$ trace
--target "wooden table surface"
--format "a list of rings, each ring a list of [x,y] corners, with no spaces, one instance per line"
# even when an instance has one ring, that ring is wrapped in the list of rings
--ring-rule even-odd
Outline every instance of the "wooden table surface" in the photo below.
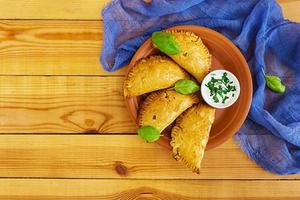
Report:
[[[0,0],[0,149],[0,199],[33,200],[79,199],[83,200],[118,199],[229,199],[273,199],[300,199],[300,175],[288,176],[279,176],[266,172],[249,159],[240,149],[234,141],[230,140],[218,148],[205,154],[201,176],[193,174],[181,164],[172,159],[170,152],[155,144],[146,144],[135,135],[135,128],[128,115],[124,105],[122,94],[122,83],[124,79],[124,69],[110,74],[103,70],[99,63],[99,52],[102,46],[103,32],[100,11],[110,0],[66,0],[62,1],[40,0]],[[300,1],[290,0],[280,0],[286,18],[300,22]]]

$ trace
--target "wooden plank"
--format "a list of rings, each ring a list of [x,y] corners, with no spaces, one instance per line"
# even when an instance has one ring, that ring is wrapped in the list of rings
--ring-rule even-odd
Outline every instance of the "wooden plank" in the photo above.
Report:
[[[46,180],[32,179],[26,180],[12,179],[0,180],[0,199],[21,200],[84,200],[137,199],[190,200],[196,200],[200,199],[207,200],[240,200],[245,199],[268,200],[295,200],[299,199],[299,193],[300,181],[236,181],[230,180],[224,181],[204,180],[200,181],[194,180],[183,180],[179,181],[175,180],[90,180],[58,180],[54,179]]]
[[[0,0],[0,5],[2,5],[0,8],[0,19],[73,19],[83,19],[90,20],[101,19],[101,10],[112,0],[65,0],[60,3],[56,3],[50,0],[20,0],[16,1],[4,0]]]
[[[18,0],[18,2],[5,0],[0,0],[0,5],[4,5],[0,7],[0,19],[78,19],[93,20],[97,20],[101,19],[101,10],[112,0],[84,0],[86,1],[78,0],[64,0],[63,3],[54,3],[50,0]],[[300,20],[300,15],[298,11],[300,6],[300,0],[280,0],[278,1],[282,8],[284,13],[287,18],[299,22]]]
[[[109,73],[103,70],[99,60],[99,56],[102,45],[102,33],[103,29],[101,21],[70,21],[36,20],[0,20],[0,74],[5,75],[94,75],[123,75],[125,70],[121,70],[114,73]]]
[[[279,2],[284,14],[285,18],[299,23],[300,21],[300,11],[299,13],[300,5],[300,1],[298,0],[280,0]]]
[[[28,135],[0,135],[0,177],[28,177],[51,178],[119,178],[134,179],[138,178],[147,179],[300,179],[300,175],[288,176],[281,177],[267,172],[248,159],[248,158],[232,140],[228,142],[216,149],[206,152],[201,173],[201,175],[194,174],[188,169],[180,163],[175,161],[172,157],[171,152],[154,143],[146,143],[135,135]]]
[[[123,96],[122,87],[124,78],[120,77],[104,77],[52,76],[0,76],[0,133],[84,133],[88,132],[111,133],[131,133],[136,131],[136,127],[131,120],[125,107]]]
[[[72,21],[50,20],[0,20],[0,74],[5,75],[7,74],[12,75],[125,75],[125,68],[113,73],[106,72],[102,67],[99,61],[99,56],[102,45],[102,37],[103,27],[101,21]],[[51,8],[48,4],[62,8],[60,5],[54,4],[47,0],[41,1],[23,1],[15,6],[0,7],[0,16],[6,12],[13,13],[8,10],[15,9],[20,5],[24,11],[27,8],[38,10],[38,7],[45,7],[48,11],[43,13],[51,15]],[[300,1],[282,1],[282,6],[287,18],[300,22],[300,15],[298,11],[300,6]],[[78,7],[86,9],[92,3],[91,9],[97,8],[96,3],[103,6],[108,1],[100,1],[96,0],[93,4],[92,1],[84,2],[85,5],[80,7],[82,1],[63,1],[67,8],[73,7],[68,4],[74,4],[75,10]],[[9,4],[16,4],[12,1],[0,0]],[[59,16],[57,10],[55,8],[55,16]],[[37,12],[25,12],[31,14],[33,14]],[[6,9],[2,13],[2,8]],[[38,15],[41,19],[43,15]],[[23,13],[15,11],[16,13]]]

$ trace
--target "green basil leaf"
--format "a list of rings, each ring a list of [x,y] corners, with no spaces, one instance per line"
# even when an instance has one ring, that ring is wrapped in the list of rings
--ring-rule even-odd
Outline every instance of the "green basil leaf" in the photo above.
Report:
[[[175,91],[181,94],[188,95],[186,94],[191,94],[199,91],[200,89],[200,88],[196,82],[191,80],[183,79],[184,80],[180,80],[176,82],[175,87]]]
[[[175,39],[170,33],[164,32],[154,32],[152,35],[152,41],[154,45],[164,53],[168,55],[174,55],[179,53],[180,52],[180,48],[178,43],[177,43]]]
[[[160,137],[160,132],[155,127],[151,126],[144,126],[140,128],[139,127],[138,134],[139,136],[143,138],[146,142],[153,142],[157,141]]]
[[[276,76],[270,75],[265,75],[266,85],[267,83],[268,88],[269,88],[273,91],[277,93],[284,93],[286,89],[285,84],[284,86],[280,78]]]

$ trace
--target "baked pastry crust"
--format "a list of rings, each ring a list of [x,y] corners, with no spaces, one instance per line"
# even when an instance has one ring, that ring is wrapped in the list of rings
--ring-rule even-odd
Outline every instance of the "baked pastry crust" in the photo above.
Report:
[[[215,118],[215,109],[205,104],[200,103],[190,108],[181,115],[176,121],[176,123],[172,130],[171,137],[172,135],[171,145],[173,148],[173,155],[176,160],[181,161],[188,167],[192,169],[196,173],[200,173],[201,162],[204,154],[205,148],[209,138],[209,134],[213,123]]]
[[[139,127],[146,126],[153,126],[161,132],[167,127],[174,121],[175,121],[177,117],[194,104],[199,102],[198,96],[194,95],[183,95],[178,93],[173,90],[162,90],[164,91],[159,91],[151,93],[145,100],[142,104],[139,114]]]
[[[165,32],[167,32],[172,34],[179,45],[180,47],[180,53],[178,54],[173,55],[169,55],[172,59],[192,75],[193,75],[195,79],[199,82],[203,82],[202,81],[207,73],[208,73],[211,66],[212,61],[212,57],[208,49],[203,43],[200,37],[191,32],[182,31],[178,30],[169,30]]]
[[[189,75],[177,64],[169,58],[165,56],[158,56],[158,55],[142,59],[131,69],[124,83],[124,96],[138,96],[147,93],[171,87],[179,80],[184,79],[188,79]]]

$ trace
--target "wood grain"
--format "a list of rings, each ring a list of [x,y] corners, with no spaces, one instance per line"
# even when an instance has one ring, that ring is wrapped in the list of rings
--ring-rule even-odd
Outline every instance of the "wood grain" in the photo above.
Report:
[[[100,11],[112,0],[84,0],[86,1],[78,0],[64,0],[63,3],[54,3],[50,0],[18,0],[18,2],[5,0],[0,0],[0,19],[74,19],[97,20],[101,19]],[[298,12],[300,4],[300,0],[280,0],[278,1],[281,6],[286,17],[292,20],[300,22],[300,13]]]
[[[96,77],[60,76],[0,76],[0,133],[97,133],[131,133],[136,131],[136,127],[131,120],[125,107],[123,96],[122,87],[124,78],[120,77]]]
[[[201,176],[196,176],[187,170],[183,166],[172,159],[169,151],[165,151],[155,144],[145,144],[137,136],[103,136],[104,133],[113,133],[118,134],[133,133],[137,130],[131,121],[125,108],[122,93],[122,77],[34,76],[0,76],[0,133],[4,134],[11,133],[27,134],[31,132],[38,135],[4,135],[0,136],[0,170],[0,177],[71,177],[106,178],[112,177],[153,178],[251,178],[257,179],[262,178],[279,178],[277,176],[267,173],[249,160],[233,142],[223,146],[219,149],[208,152],[205,158],[204,165]],[[97,136],[71,135],[61,136],[39,135],[41,133],[55,133],[59,134],[66,133],[82,133],[86,134],[93,133],[101,133]]]
[[[41,20],[0,20],[0,71],[0,75],[125,75],[126,68],[113,73],[109,73],[104,70],[99,61],[99,55],[102,47],[103,31],[103,26],[101,21],[87,21]],[[52,3],[48,0],[40,1],[33,0],[27,1],[23,0],[16,4],[12,1],[0,0],[0,5],[4,3],[9,6],[0,7],[0,19],[2,15],[8,14],[27,14],[31,15],[35,14],[39,19],[43,19],[43,15],[40,15],[40,12],[48,14],[45,16],[51,16],[51,9],[55,10],[55,16],[64,19],[62,12],[73,17],[81,13],[90,13],[81,9],[91,9],[89,10],[101,9],[109,1],[96,1],[92,0],[86,1],[64,1],[64,7]],[[282,1],[281,5],[285,11],[285,16],[291,20],[300,21],[300,15],[297,8],[300,6],[300,1]],[[42,11],[47,8],[47,12]],[[23,16],[19,18],[27,18]]]
[[[121,70],[114,73],[109,73],[104,70],[99,61],[99,56],[102,44],[102,33],[103,29],[101,21],[75,21],[41,20],[0,20],[0,75],[76,75],[123,75],[125,70]]]
[[[203,163],[203,167],[200,175],[193,174],[190,170],[172,158],[171,152],[154,143],[148,145],[136,135],[28,135],[0,135],[0,177],[28,177],[51,178],[119,178],[134,179],[138,178],[149,179],[255,179],[291,179],[300,178],[300,175],[288,176],[278,176],[267,172],[248,159],[248,158],[232,140],[228,142],[216,149],[206,152]]]
[[[242,200],[246,199],[267,200],[295,200],[299,199],[299,193],[300,181],[279,181],[275,182],[267,181],[235,181],[231,180],[223,181],[205,180],[201,181],[187,180],[182,181],[172,180],[83,180],[63,180],[51,179],[47,180],[31,179],[25,180],[9,179],[0,181],[0,199],[7,200],[66,200],[115,200],[119,199],[124,200],[196,200]]]
[[[100,13],[104,6],[108,4],[112,0],[65,0],[60,3],[55,3],[50,0],[22,0],[14,1],[4,0],[0,0],[0,5],[2,5],[0,8],[0,19],[73,19],[71,20],[78,19],[94,20],[101,19],[101,15]]]
[[[298,0],[279,0],[279,2],[283,12],[285,18],[299,23],[300,21],[300,11],[299,13],[300,1]]]
[[[0,0],[0,149],[0,199],[25,200],[39,200],[74,199],[82,200],[117,199],[197,199],[220,200],[255,199],[268,200],[294,200],[299,199],[300,175],[286,176],[279,176],[266,172],[249,159],[232,140],[212,151],[206,152],[201,175],[193,174],[181,164],[175,161],[169,152],[156,144],[146,144],[135,135],[118,135],[135,132],[135,126],[131,121],[124,106],[122,94],[122,84],[125,70],[109,73],[104,71],[99,62],[99,53],[102,45],[103,33],[100,11],[111,0],[65,0],[59,3],[48,0],[20,0],[16,1]],[[300,0],[279,0],[286,18],[300,22]]]

